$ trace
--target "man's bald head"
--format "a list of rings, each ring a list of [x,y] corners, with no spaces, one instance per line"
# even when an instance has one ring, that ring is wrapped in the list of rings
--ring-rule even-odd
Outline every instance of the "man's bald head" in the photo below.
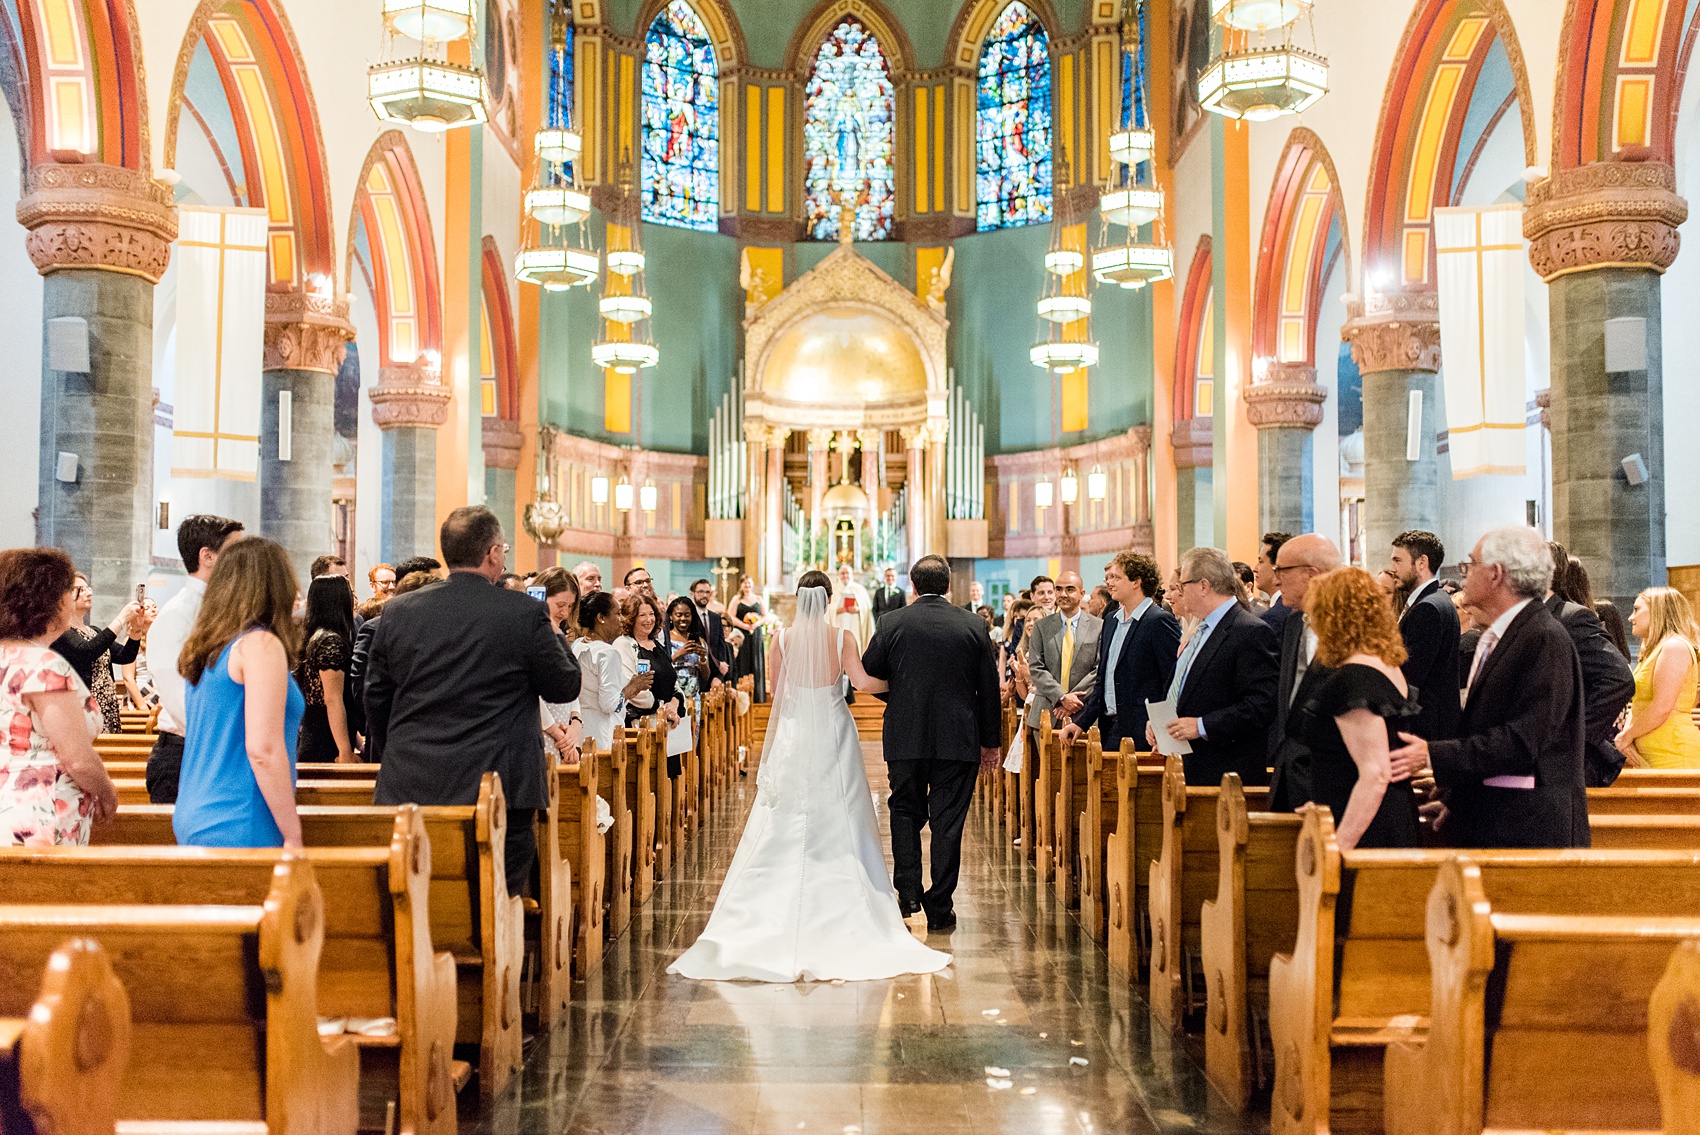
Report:
[[[1078,611],[1085,596],[1083,580],[1077,572],[1065,571],[1060,573],[1055,582],[1057,608],[1067,618],[1072,618]]]
[[[1311,532],[1285,541],[1277,554],[1276,573],[1284,604],[1303,611],[1311,580],[1341,567],[1341,557],[1337,547],[1329,538]]]

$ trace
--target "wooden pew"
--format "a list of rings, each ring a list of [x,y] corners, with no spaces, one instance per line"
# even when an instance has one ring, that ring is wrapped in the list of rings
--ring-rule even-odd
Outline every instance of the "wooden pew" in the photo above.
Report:
[[[1657,787],[1613,787],[1606,788],[1591,788],[1586,791],[1589,815],[1700,815],[1700,790],[1685,788]]]
[[[579,764],[557,766],[560,786],[560,839],[564,855],[571,866],[575,934],[573,948],[574,970],[581,979],[601,962],[603,955],[606,864],[605,837],[595,826],[600,763],[607,758],[589,743],[581,749]]]
[[[1054,890],[1065,909],[1077,909],[1080,903],[1081,870],[1080,857],[1081,819],[1087,804],[1086,742],[1084,738],[1064,745],[1057,730],[1052,735],[1052,795],[1048,800],[1053,814],[1050,828],[1053,840]]]
[[[1700,1131],[1700,942],[1688,941],[1672,952],[1665,974],[1654,991],[1648,1007],[1650,1059],[1661,1102],[1665,1135],[1697,1135]]]
[[[127,1120],[214,1121],[245,1131],[261,1129],[278,1134],[353,1135],[358,1125],[359,1054],[349,1037],[320,1038],[317,1029],[316,978],[327,918],[310,862],[294,855],[277,862],[263,905],[215,906],[0,905],[0,1016],[17,1017],[29,1009],[37,976],[68,937],[99,940],[130,1000],[131,1043],[117,1106]]]
[[[470,1077],[470,1066],[450,1062],[457,1026],[455,960],[449,953],[433,951],[428,918],[432,849],[418,807],[396,808],[388,846],[311,848],[301,853],[311,865],[323,899],[326,922],[317,978],[317,1012],[325,1018],[393,1019],[394,1032],[383,1036],[349,1035],[362,1051],[366,1076],[380,1074],[392,1083],[386,1094],[398,1102],[399,1131],[451,1135],[455,1129],[454,1091]],[[0,892],[12,903],[50,904],[70,898],[79,904],[195,905],[200,904],[257,905],[265,901],[283,850],[135,846],[37,849],[0,848]]]
[[[50,1135],[114,1135],[121,1083],[130,1053],[130,1002],[101,946],[89,939],[71,939],[55,950],[44,969],[37,999],[18,1017],[0,1017],[0,1133],[41,1131]]]
[[[1299,909],[1293,952],[1273,957],[1270,964],[1270,1030],[1275,1059],[1271,1130],[1274,1134],[1378,1132],[1382,1129],[1383,1057],[1388,1044],[1422,1037],[1430,1005],[1429,961],[1423,944],[1427,899],[1439,869],[1456,852],[1418,849],[1339,852],[1329,810],[1306,806],[1296,852]],[[1572,849],[1559,851],[1471,851],[1491,901],[1505,913],[1632,916],[1686,912],[1700,918],[1700,855],[1695,852],[1631,852]],[[1340,899],[1350,890],[1349,910]]]
[[[630,748],[623,729],[615,729],[612,750],[597,763],[598,791],[612,812],[614,822],[605,839],[604,932],[612,940],[623,933],[631,921],[632,903],[633,813],[628,794],[628,768],[631,762]]]
[[[1033,766],[1032,798],[1034,815],[1032,856],[1038,881],[1043,884],[1052,881],[1055,865],[1054,799],[1055,793],[1056,738],[1048,714],[1039,714],[1036,722],[1030,711],[1027,726],[1027,759]]]
[[[477,1047],[481,1096],[488,1100],[501,1090],[521,1064],[521,986],[524,922],[520,897],[507,895],[504,860],[507,814],[497,773],[487,773],[482,780],[478,802],[472,806],[420,807],[431,849],[430,932],[435,948],[448,951],[455,958],[457,979],[457,1044]],[[300,806],[304,842],[310,847],[386,847],[395,821],[395,807]],[[121,806],[113,822],[93,828],[92,842],[100,846],[174,845],[170,806]]]
[[[624,729],[628,755],[627,772],[627,797],[632,806],[633,818],[632,890],[631,901],[634,908],[648,902],[654,890],[657,805],[654,781],[654,729],[645,727]]]
[[[1000,771],[1006,846],[1012,846],[1023,837],[1022,791],[1022,777],[1020,773],[1003,771],[1000,759]],[[1015,707],[1007,703],[1002,706],[1000,735],[1003,757],[1007,760],[1013,745],[1019,718]]]
[[[1146,962],[1149,926],[1147,900],[1150,865],[1160,852],[1162,835],[1161,789],[1163,773],[1161,766],[1145,762],[1132,748],[1132,742],[1125,742],[1116,759],[1117,788],[1115,829],[1105,840],[1105,869],[1110,963],[1128,976],[1139,974]]]
[[[1106,894],[1106,847],[1116,819],[1118,783],[1118,754],[1104,754],[1098,730],[1095,725],[1085,736],[1085,777],[1084,808],[1079,818],[1076,840],[1080,862],[1079,895],[1080,921],[1094,941],[1103,944],[1107,942],[1108,904]]]
[[[658,718],[651,718],[649,731],[651,778],[650,786],[655,802],[654,837],[651,864],[655,880],[660,881],[668,876],[673,868],[677,816],[673,788],[673,779],[669,776],[666,752],[668,731]]]
[[[150,733],[145,734],[119,733],[117,734],[101,734],[95,738],[94,747],[97,754],[104,760],[116,759],[129,760],[146,760],[157,740],[157,735]]]
[[[1490,895],[1480,868],[1462,856],[1441,865],[1426,908],[1426,943],[1433,989],[1426,1038],[1395,1043],[1385,1053],[1384,1093],[1387,1135],[1479,1135],[1486,1130],[1655,1131],[1661,1126],[1660,1104],[1649,1047],[1649,1001],[1682,940],[1700,938],[1700,916],[1692,896],[1644,895],[1631,916],[1504,912]]]

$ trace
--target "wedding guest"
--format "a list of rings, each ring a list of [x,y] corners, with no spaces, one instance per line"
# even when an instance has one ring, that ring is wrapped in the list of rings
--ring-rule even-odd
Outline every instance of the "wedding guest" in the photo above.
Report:
[[[1159,571],[1153,558],[1126,551],[1117,553],[1105,570],[1106,587],[1117,605],[1107,611],[1098,639],[1097,678],[1083,705],[1063,730],[1062,739],[1068,743],[1096,724],[1104,751],[1116,751],[1125,738],[1144,744],[1147,731],[1147,702],[1163,700],[1172,679],[1180,642],[1180,627],[1174,616],[1157,606],[1153,597],[1158,589]]]
[[[1267,611],[1268,599],[1256,586],[1256,576],[1251,566],[1241,561],[1233,561],[1231,565],[1238,579],[1243,602],[1253,612],[1260,615]]]
[[[121,703],[111,669],[113,664],[126,664],[134,660],[142,637],[148,630],[142,606],[135,601],[125,604],[107,627],[97,631],[89,626],[87,620],[95,599],[87,575],[77,571],[74,588],[74,620],[53,643],[53,648],[66,658],[96,699],[102,713],[104,732],[115,733],[122,732]]]
[[[315,557],[310,566],[310,582],[331,575],[338,575],[346,578],[348,571],[345,560],[341,557],[334,554],[328,554]]]
[[[709,688],[709,662],[708,649],[703,637],[694,602],[689,597],[679,596],[670,601],[666,609],[665,620],[668,633],[667,642],[676,673],[676,687],[687,702],[692,701]]]
[[[1366,571],[1348,566],[1311,581],[1303,612],[1317,635],[1315,663],[1325,674],[1293,709],[1288,728],[1311,752],[1312,800],[1331,809],[1341,850],[1362,847],[1417,847],[1422,842],[1416,800],[1406,776],[1395,780],[1390,755],[1402,725],[1419,713],[1401,666],[1406,657],[1399,629],[1379,587]]]
[[[367,574],[372,598],[379,599],[386,599],[393,595],[399,577],[394,567],[387,563],[380,563],[373,566]]]
[[[294,677],[304,696],[306,707],[301,723],[296,760],[311,763],[335,762],[352,763],[357,760],[354,743],[357,730],[348,708],[353,630],[352,591],[345,576],[326,575],[314,580],[308,590],[302,654]]]
[[[1314,799],[1313,757],[1306,742],[1291,727],[1290,715],[1293,707],[1330,673],[1326,665],[1317,664],[1318,633],[1307,612],[1314,581],[1341,568],[1341,556],[1335,543],[1319,534],[1312,533],[1287,538],[1281,542],[1275,576],[1284,602],[1293,613],[1282,625],[1274,719],[1268,739],[1268,762],[1270,769],[1270,811],[1289,812]]]
[[[0,748],[0,846],[40,847],[87,844],[92,821],[105,821],[117,812],[117,792],[91,742],[103,727],[101,709],[69,661],[51,646],[75,620],[75,573],[70,559],[57,549],[29,548],[0,551],[0,721],[4,721],[9,744]]]
[[[635,673],[627,679],[620,652],[614,644],[625,632],[624,622],[611,594],[598,591],[583,597],[578,614],[586,635],[572,647],[581,667],[582,683],[579,701],[586,737],[594,741],[599,750],[611,750],[615,729],[625,726],[625,705],[637,693],[650,691],[656,676],[652,673]]]
[[[1114,605],[1114,601],[1109,590],[1106,586],[1100,585],[1093,589],[1085,604],[1087,612],[1100,619],[1105,618],[1105,613]]]
[[[978,580],[973,580],[969,582],[968,593],[968,601],[963,608],[975,612],[984,600],[984,584]],[[893,581],[895,580],[895,570],[887,568],[891,573]]]
[[[552,567],[541,572],[534,578],[532,586],[543,587],[545,591],[545,602],[550,622],[557,632],[570,642],[578,636],[578,610],[582,594],[578,577],[560,567]]]
[[[1269,597],[1269,602],[1260,615],[1279,635],[1286,621],[1295,613],[1297,604],[1284,598],[1280,580],[1275,571],[1280,549],[1293,535],[1280,531],[1271,531],[1263,534],[1260,540],[1258,557],[1254,569],[1256,588]]]
[[[1047,614],[1055,610],[1056,602],[1055,581],[1047,576],[1041,575],[1034,577],[1029,586],[1030,597],[1033,603]]]
[[[698,579],[691,584],[690,593],[701,639],[707,646],[710,671],[710,685],[716,684],[729,674],[731,656],[725,644],[723,616],[712,607],[713,586],[707,579]]]
[[[676,724],[682,715],[683,704],[677,690],[676,671],[671,658],[671,653],[663,639],[662,614],[658,601],[650,594],[632,593],[622,608],[622,617],[629,631],[616,643],[621,651],[625,677],[629,680],[641,672],[647,672],[653,680],[649,690],[639,690],[627,701],[627,725],[654,713],[668,729]],[[669,775],[678,776],[679,771],[670,771]]]
[[[732,679],[735,686],[742,677],[752,677],[753,696],[756,701],[766,701],[765,649],[764,636],[760,621],[766,613],[759,599],[755,596],[753,579],[747,575],[740,575],[737,594],[725,620],[743,635],[743,640],[736,652],[732,669]]]
[[[876,630],[881,620],[891,612],[903,608],[907,603],[907,595],[897,584],[897,573],[894,567],[888,566],[883,571],[883,583],[873,592],[872,605]],[[971,586],[981,586],[977,583]]]
[[[585,597],[602,589],[602,573],[598,565],[590,561],[583,561],[573,569],[573,574],[577,577],[581,597]]]
[[[224,548],[214,566],[197,620],[177,664],[186,682],[185,752],[172,826],[179,845],[231,847],[301,847],[303,837],[294,797],[297,740],[306,701],[289,674],[301,647],[301,634],[292,613],[299,586],[285,549],[265,538],[247,538]]]
[[[1568,592],[1571,585],[1571,558],[1562,544],[1549,541],[1553,572],[1544,606],[1561,624],[1569,636],[1581,666],[1584,707],[1584,774],[1586,787],[1605,787],[1615,782],[1627,758],[1616,740],[1623,711],[1637,695],[1637,677],[1628,665],[1626,653],[1618,650],[1590,605],[1570,599],[1561,589]],[[1587,591],[1584,573],[1583,592]]]
[[[1457,687],[1458,641],[1461,633],[1456,608],[1436,579],[1444,560],[1444,546],[1434,533],[1421,530],[1406,530],[1393,538],[1389,567],[1407,598],[1399,610],[1398,627],[1407,654],[1401,668],[1408,686],[1414,688],[1413,699],[1421,705],[1418,714],[1404,725],[1408,731],[1432,740],[1450,737],[1456,732],[1461,705],[1448,693]]]
[[[523,577],[517,573],[507,572],[498,577],[496,581],[497,586],[514,591],[524,593],[527,588]]]
[[[1098,640],[1103,621],[1081,610],[1084,588],[1078,572],[1064,571],[1056,579],[1057,611],[1038,620],[1029,639],[1026,653],[1034,692],[1033,707],[1034,714],[1054,711],[1060,722],[1078,713],[1092,692],[1097,674]]]
[[[1638,766],[1672,769],[1700,769],[1700,731],[1692,719],[1700,673],[1696,652],[1700,639],[1700,628],[1687,597],[1672,587],[1653,587],[1639,593],[1629,619],[1634,634],[1642,642],[1629,721],[1615,737],[1615,747]]]
[[[571,701],[554,703],[539,699],[545,751],[568,764],[578,763],[583,732],[583,719],[579,699],[575,697]],[[576,617],[579,600],[577,577],[559,566],[546,569],[533,578],[531,586],[543,587],[545,594],[545,605],[549,620],[568,650],[576,633]]]
[[[980,615],[987,625],[989,635],[996,643],[998,631],[995,622],[993,609],[987,605],[983,605],[978,608],[976,613]]]

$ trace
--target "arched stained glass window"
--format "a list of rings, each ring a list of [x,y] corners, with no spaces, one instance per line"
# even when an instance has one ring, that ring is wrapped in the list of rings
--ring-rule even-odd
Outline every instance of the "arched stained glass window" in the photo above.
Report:
[[[873,33],[856,18],[846,17],[825,38],[814,61],[805,90],[804,147],[804,191],[809,235],[816,240],[837,238],[843,201],[855,204],[855,240],[889,239],[894,209],[895,101],[888,63]]]
[[[696,12],[683,0],[672,0],[654,19],[646,34],[642,82],[642,214],[644,221],[712,231],[718,226],[718,66],[708,34]]]
[[[1015,0],[1002,11],[986,37],[979,63],[977,109],[977,228],[982,231],[1044,222],[1051,219],[1053,177],[1051,64],[1048,53],[1048,37],[1039,19],[1019,0]]]

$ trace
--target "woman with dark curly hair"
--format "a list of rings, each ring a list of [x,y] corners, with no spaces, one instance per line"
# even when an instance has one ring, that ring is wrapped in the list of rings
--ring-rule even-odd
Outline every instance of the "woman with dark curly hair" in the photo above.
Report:
[[[1418,691],[1409,688],[1399,668],[1407,656],[1393,611],[1379,582],[1365,571],[1348,566],[1312,580],[1303,607],[1319,640],[1312,666],[1331,670],[1291,712],[1287,732],[1309,748],[1312,759],[1313,801],[1331,809],[1341,850],[1357,847],[1413,847],[1421,844],[1417,802],[1408,780],[1394,781],[1389,752],[1402,744],[1398,732],[1403,721],[1419,712]],[[1435,696],[1456,696],[1453,690],[1441,690]]]
[[[92,821],[109,819],[117,808],[117,792],[91,742],[104,724],[98,704],[69,661],[51,647],[76,619],[75,573],[70,559],[55,549],[37,548],[0,551],[0,722],[10,743],[0,748],[0,845],[42,846],[87,844]]]

